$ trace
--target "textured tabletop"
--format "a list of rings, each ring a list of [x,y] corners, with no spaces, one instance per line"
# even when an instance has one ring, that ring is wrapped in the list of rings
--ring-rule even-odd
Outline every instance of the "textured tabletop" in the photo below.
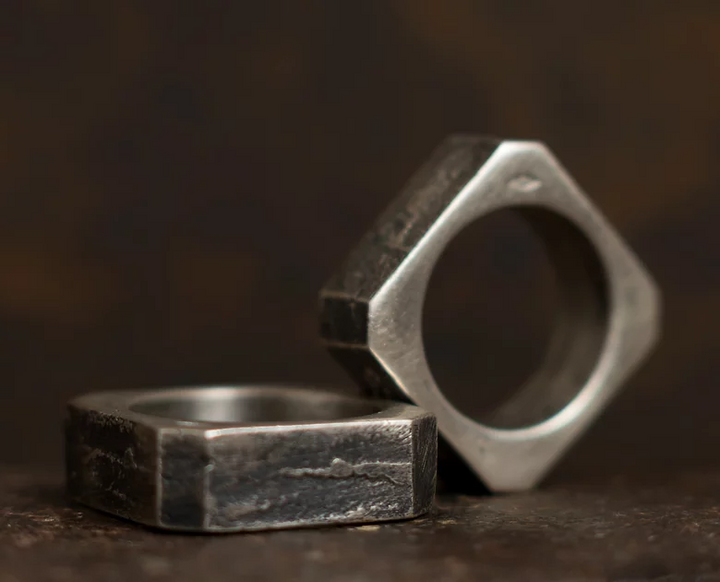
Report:
[[[431,515],[414,521],[352,527],[288,531],[243,535],[198,536],[158,533],[67,503],[60,476],[5,468],[1,486],[0,581],[133,580],[214,581],[316,581],[329,580],[365,582],[493,580],[520,581],[604,581],[720,582],[720,474],[687,473],[656,479],[614,477],[603,483],[558,482],[532,493],[500,497],[440,497]]]

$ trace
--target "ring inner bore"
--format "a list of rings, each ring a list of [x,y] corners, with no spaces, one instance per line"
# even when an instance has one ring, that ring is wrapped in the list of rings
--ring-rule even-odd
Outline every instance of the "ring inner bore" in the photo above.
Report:
[[[609,322],[609,291],[606,273],[595,247],[575,224],[560,214],[540,206],[520,206],[505,209],[519,216],[527,223],[543,245],[555,276],[557,293],[557,307],[553,320],[548,344],[540,365],[528,380],[495,409],[482,415],[470,414],[473,418],[484,425],[502,429],[517,429],[536,425],[553,416],[567,406],[585,385],[595,369],[607,337]],[[462,413],[463,407],[454,402],[452,393],[445,393],[451,401]],[[483,390],[484,378],[475,383],[478,392]],[[512,309],[512,305],[499,305],[498,309]],[[463,401],[467,405],[469,396],[466,389]],[[488,338],[488,349],[492,349],[492,338]]]
[[[185,394],[180,390],[169,396],[159,396],[143,400],[132,405],[130,409],[134,412],[176,420],[239,425],[271,423],[329,421],[370,415],[380,411],[379,406],[357,400],[331,396],[324,398],[322,394],[309,394],[301,390],[296,394],[290,389],[277,393],[270,389],[263,393],[262,387],[248,392],[210,389],[189,391]]]

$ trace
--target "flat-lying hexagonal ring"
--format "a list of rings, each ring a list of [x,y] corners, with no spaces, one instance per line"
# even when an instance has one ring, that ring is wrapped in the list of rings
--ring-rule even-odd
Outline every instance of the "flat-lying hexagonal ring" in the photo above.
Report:
[[[425,513],[432,505],[435,485],[437,428],[434,416],[414,406],[400,403],[373,401],[316,390],[269,386],[249,387],[230,386],[93,393],[69,402],[66,426],[67,486],[72,497],[85,505],[157,528],[202,532],[228,532],[381,521],[409,518]]]
[[[371,395],[409,400],[436,414],[440,433],[492,491],[522,490],[533,486],[552,466],[574,440],[588,427],[650,350],[658,337],[660,301],[656,286],[637,257],[541,142],[502,141],[471,136],[449,138],[410,182],[321,292],[321,333],[332,354]],[[560,311],[543,365],[531,379],[490,418],[479,422],[464,415],[449,402],[435,381],[425,357],[422,333],[422,313],[426,290],[435,265],[447,245],[467,225],[493,211],[510,207],[525,218],[544,243],[558,280]],[[482,377],[469,390],[482,390]]]

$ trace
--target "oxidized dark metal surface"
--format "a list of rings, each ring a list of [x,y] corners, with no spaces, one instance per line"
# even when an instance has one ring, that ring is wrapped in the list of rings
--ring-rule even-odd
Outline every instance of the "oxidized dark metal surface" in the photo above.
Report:
[[[62,476],[4,467],[0,488],[0,579],[4,582],[29,582],[77,580],[110,581],[252,581],[453,582],[467,581],[568,582],[630,581],[635,582],[718,582],[720,573],[720,473],[686,473],[652,483],[649,478],[638,484],[620,477],[588,485],[568,483],[521,495],[489,497],[438,498],[437,508],[425,519],[379,525],[211,537],[158,533],[68,503],[63,494]]]
[[[91,393],[68,403],[66,458],[68,490],[73,499],[100,510],[158,528],[184,531],[216,533],[302,527],[331,524],[366,523],[416,517],[429,511],[435,494],[437,430],[435,416],[417,407],[397,402],[370,401],[315,389],[278,385],[200,387]]]

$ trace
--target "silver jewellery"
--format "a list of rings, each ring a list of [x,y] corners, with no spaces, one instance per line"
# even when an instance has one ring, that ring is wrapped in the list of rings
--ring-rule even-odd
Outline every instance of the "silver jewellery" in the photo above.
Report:
[[[416,175],[321,292],[321,335],[329,351],[348,371],[371,400],[285,386],[230,386],[96,393],[70,401],[66,426],[68,488],[73,498],[89,506],[154,527],[195,532],[229,532],[415,518],[431,509],[435,490],[437,431],[492,491],[518,491],[534,486],[599,414],[656,343],[659,334],[660,294],[648,272],[607,221],[542,143],[460,136],[447,139]],[[544,362],[533,378],[489,418],[471,419],[448,402],[429,369],[423,346],[422,317],[426,289],[436,263],[449,242],[470,223],[500,208],[511,208],[525,218],[545,243],[559,282],[561,310]],[[469,389],[481,391],[483,379]]]
[[[407,399],[437,415],[440,433],[492,491],[515,491],[533,487],[596,417],[649,352],[659,336],[660,299],[657,287],[639,260],[543,144],[538,142],[504,141],[473,136],[448,138],[416,175],[352,253],[344,266],[321,291],[322,335],[328,349],[370,396]],[[422,334],[422,312],[427,285],[435,265],[446,246],[464,227],[494,210],[511,207],[527,220],[544,242],[556,272],[561,295],[561,310],[545,361],[534,377],[489,418],[479,422],[462,414],[445,397],[433,378],[425,357]],[[481,391],[483,378],[467,389]]]
[[[432,505],[435,489],[436,461],[436,425],[434,416],[412,405],[367,400],[315,390],[272,386],[240,387],[231,386],[95,393],[72,400],[68,405],[67,436],[67,474],[70,496],[87,505],[153,527],[196,532],[233,532],[318,525],[358,523],[410,518],[427,512]]]

